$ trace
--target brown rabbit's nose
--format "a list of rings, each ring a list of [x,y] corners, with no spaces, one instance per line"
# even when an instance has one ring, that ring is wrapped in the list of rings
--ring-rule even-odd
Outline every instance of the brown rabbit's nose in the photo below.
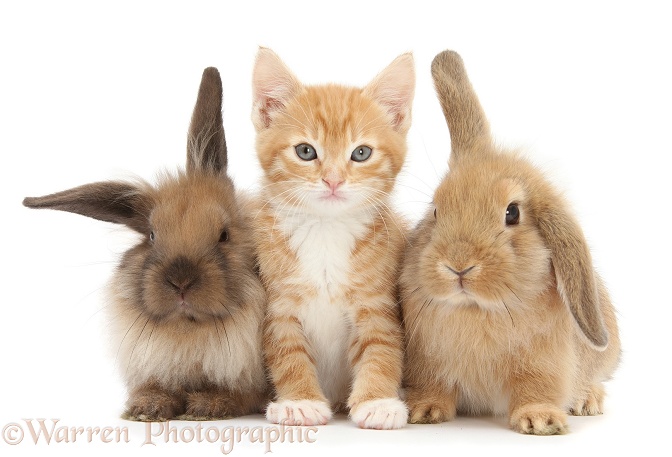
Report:
[[[166,268],[166,280],[168,284],[176,290],[176,292],[183,294],[198,280],[198,270],[196,265],[185,257],[178,257]]]

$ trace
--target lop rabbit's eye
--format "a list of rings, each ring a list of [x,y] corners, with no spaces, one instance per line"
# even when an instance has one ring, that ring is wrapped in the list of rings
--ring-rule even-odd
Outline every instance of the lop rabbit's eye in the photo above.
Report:
[[[519,223],[520,213],[519,209],[517,204],[513,203],[508,205],[506,211],[506,215],[505,219],[507,225],[515,225]]]
[[[298,157],[305,161],[311,161],[317,158],[316,150],[309,144],[303,143],[295,146],[295,150]]]
[[[227,231],[225,230],[223,231],[222,231],[220,235],[219,242],[225,242],[229,240],[229,236]]]
[[[149,235],[149,240],[152,242],[154,242],[155,238],[155,234],[152,230]]]
[[[352,152],[351,156],[351,160],[358,162],[363,162],[367,160],[371,157],[372,151],[370,147],[363,145],[356,147]]]

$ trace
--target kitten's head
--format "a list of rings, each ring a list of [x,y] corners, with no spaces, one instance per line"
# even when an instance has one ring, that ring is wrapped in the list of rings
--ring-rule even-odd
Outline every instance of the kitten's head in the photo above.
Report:
[[[257,132],[257,152],[266,178],[265,189],[279,207],[300,208],[305,211],[328,214],[369,206],[382,199],[392,190],[395,178],[403,164],[406,152],[406,134],[410,126],[415,80],[412,55],[408,53],[398,57],[364,88],[345,87],[333,84],[314,86],[303,86],[273,51],[262,47],[258,53],[254,70],[253,82],[254,102],[252,118]]]

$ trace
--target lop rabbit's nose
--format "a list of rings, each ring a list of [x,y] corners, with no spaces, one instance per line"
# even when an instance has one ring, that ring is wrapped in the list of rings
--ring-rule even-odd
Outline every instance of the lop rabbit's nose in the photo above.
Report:
[[[472,266],[467,268],[460,271],[457,271],[449,266],[446,265],[446,268],[456,275],[461,278],[463,277],[476,267],[475,266],[475,265]]]

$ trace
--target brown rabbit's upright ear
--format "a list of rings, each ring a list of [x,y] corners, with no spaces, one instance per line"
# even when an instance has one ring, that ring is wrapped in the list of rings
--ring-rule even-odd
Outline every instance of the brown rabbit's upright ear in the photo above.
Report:
[[[436,91],[445,117],[447,122],[451,138],[451,161],[458,160],[466,153],[474,154],[483,149],[475,147],[481,144],[491,144],[491,137],[489,124],[476,94],[469,80],[461,56],[455,52],[447,50],[440,53],[433,59],[431,66],[432,75]]]
[[[109,181],[88,184],[56,193],[40,197],[26,197],[23,201],[23,205],[30,208],[40,209],[44,208],[70,212],[79,214],[96,219],[125,225],[134,230],[147,235],[150,231],[148,217],[151,210],[151,204],[149,196],[139,187],[129,183]]]
[[[415,88],[415,79],[414,60],[411,53],[406,53],[399,56],[382,71],[364,88],[363,92],[375,100],[389,113],[394,129],[403,133],[409,130],[411,122],[411,114]]]
[[[580,329],[587,339],[589,343],[599,350],[603,350],[608,345],[608,335],[601,312],[597,283],[590,253],[586,241],[578,223],[559,205],[555,208],[550,205],[539,211],[538,220],[540,231],[550,251],[552,264],[555,272],[558,291],[565,304],[569,309]]]
[[[253,103],[252,120],[257,132],[270,127],[274,114],[284,108],[289,100],[294,97],[302,87],[299,81],[277,55],[270,49],[261,47],[257,54],[253,72]]]
[[[226,172],[227,162],[227,152],[222,115],[222,81],[218,70],[213,67],[208,67],[203,72],[197,99],[192,116],[188,135],[187,156],[187,172],[190,173],[196,170],[213,171],[217,173]]]

